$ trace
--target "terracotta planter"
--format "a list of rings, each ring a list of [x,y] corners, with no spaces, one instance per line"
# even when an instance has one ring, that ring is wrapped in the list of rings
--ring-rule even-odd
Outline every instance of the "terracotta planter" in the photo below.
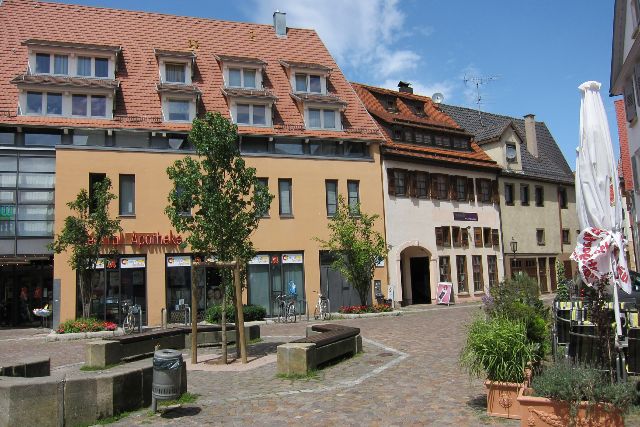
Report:
[[[557,401],[546,398],[530,396],[532,389],[527,388],[521,390],[517,399],[520,411],[521,427],[564,427],[570,424],[570,410],[569,403],[564,401]],[[613,410],[606,411],[607,404],[597,404],[589,408],[588,417],[587,416],[587,401],[580,405],[575,426],[583,427],[624,427],[624,420],[620,411]]]
[[[525,383],[518,383],[496,382],[486,380],[485,385],[487,392],[487,415],[515,419],[520,419],[521,414],[520,407],[518,400],[518,396],[525,387]]]

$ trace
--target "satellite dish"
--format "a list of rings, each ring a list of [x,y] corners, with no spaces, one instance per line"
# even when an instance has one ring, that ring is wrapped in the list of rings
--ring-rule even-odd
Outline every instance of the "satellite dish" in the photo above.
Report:
[[[444,98],[443,94],[441,93],[435,93],[432,95],[432,99],[434,103],[439,104],[443,102]]]

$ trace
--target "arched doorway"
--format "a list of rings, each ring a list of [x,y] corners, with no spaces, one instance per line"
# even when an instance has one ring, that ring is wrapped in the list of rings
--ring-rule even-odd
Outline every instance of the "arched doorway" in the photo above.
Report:
[[[430,265],[430,253],[424,248],[417,246],[412,246],[404,249],[400,254],[401,279],[403,294],[403,305],[418,304],[430,304],[431,300]]]

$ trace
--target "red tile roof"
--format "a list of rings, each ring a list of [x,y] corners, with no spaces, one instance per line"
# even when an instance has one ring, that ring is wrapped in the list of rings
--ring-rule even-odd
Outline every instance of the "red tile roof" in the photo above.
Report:
[[[266,133],[290,136],[382,140],[382,135],[315,31],[304,29],[287,28],[287,37],[277,37],[273,26],[142,12],[24,0],[4,0],[0,5],[0,123],[19,125],[35,124],[76,127],[133,128],[155,130],[188,130],[189,126],[177,123],[164,123],[157,118],[162,115],[160,97],[156,88],[159,81],[158,65],[155,50],[185,52],[196,46],[196,70],[193,83],[202,93],[202,103],[207,111],[219,112],[229,118],[229,107],[221,89],[223,85],[221,66],[215,56],[258,58],[266,62],[265,89],[269,90],[278,98],[273,129],[259,129],[240,127],[240,133]],[[30,39],[53,40],[59,43],[79,43],[97,46],[122,46],[116,78],[121,82],[116,99],[116,120],[77,119],[16,116],[19,89],[10,80],[25,73],[27,66],[27,47],[23,43]],[[316,64],[331,70],[329,85],[338,97],[349,104],[344,112],[345,132],[306,130],[301,112],[290,95],[292,91],[286,70],[280,61],[290,64]]]
[[[471,138],[470,134],[465,131],[449,116],[437,108],[430,97],[390,90],[352,82],[353,87],[367,109],[378,121],[381,131],[385,138],[383,149],[384,153],[422,159],[495,169],[499,169],[498,165],[481,149],[475,141],[471,141],[471,151],[465,151],[394,141],[382,126],[382,122],[392,125],[400,125],[409,127],[439,131]],[[381,103],[375,94],[391,97],[395,100],[397,113],[389,112]],[[418,115],[412,105],[424,104],[423,114]]]
[[[628,140],[625,108],[623,99],[619,99],[614,102],[615,106],[620,150],[619,174],[621,174],[624,181],[624,191],[633,191],[634,186],[633,179],[630,153]]]
[[[119,80],[76,77],[61,76],[43,75],[36,75],[22,74],[12,79],[11,83],[18,85],[47,85],[61,87],[79,87],[105,89],[113,90],[119,86]]]

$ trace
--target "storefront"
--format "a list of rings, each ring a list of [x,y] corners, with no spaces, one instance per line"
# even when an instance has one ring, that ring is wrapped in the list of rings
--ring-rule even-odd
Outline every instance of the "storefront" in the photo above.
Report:
[[[301,315],[305,313],[305,303],[306,299],[304,277],[304,254],[300,252],[290,253],[262,253],[257,255],[249,261],[247,269],[248,283],[248,300],[250,304],[264,306],[267,311],[267,316],[277,315],[276,296],[283,294],[290,295],[293,288],[297,293],[298,311]]]
[[[37,326],[41,325],[41,319],[33,315],[33,309],[47,307],[52,308],[53,288],[52,284],[53,274],[53,266],[50,258],[36,260],[6,261],[5,265],[0,265],[0,326]]]

